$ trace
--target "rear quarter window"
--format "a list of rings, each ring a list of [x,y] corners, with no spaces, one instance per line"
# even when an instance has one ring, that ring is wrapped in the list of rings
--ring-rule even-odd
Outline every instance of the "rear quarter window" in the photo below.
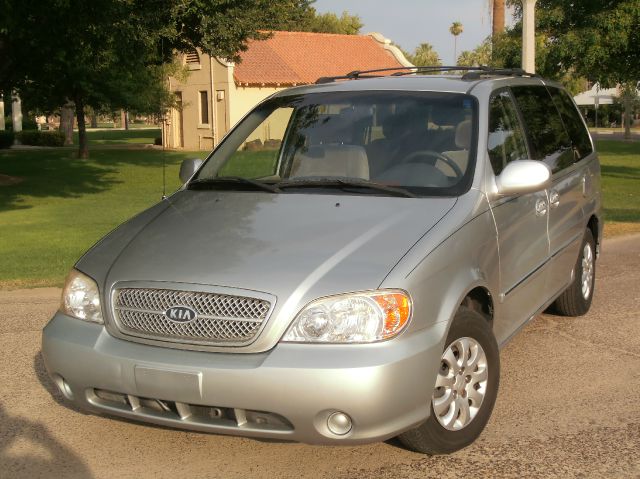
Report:
[[[579,112],[570,96],[567,92],[554,87],[548,87],[548,90],[560,114],[572,142],[575,157],[576,161],[583,159],[593,152],[592,144],[587,130],[581,117]]]
[[[533,86],[516,86],[511,88],[523,118],[529,139],[532,159],[543,161],[548,164],[554,173],[570,166],[575,162],[572,150],[572,143],[557,109],[547,89],[543,86],[531,85]]]

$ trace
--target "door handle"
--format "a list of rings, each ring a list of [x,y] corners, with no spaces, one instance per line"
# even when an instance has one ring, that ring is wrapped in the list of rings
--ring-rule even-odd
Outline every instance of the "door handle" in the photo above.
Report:
[[[558,207],[560,203],[560,197],[559,193],[555,190],[551,190],[549,197],[550,206],[552,209]]]
[[[536,216],[537,216],[541,217],[546,215],[548,210],[546,201],[542,199],[538,199],[536,202],[535,208],[536,212]]]

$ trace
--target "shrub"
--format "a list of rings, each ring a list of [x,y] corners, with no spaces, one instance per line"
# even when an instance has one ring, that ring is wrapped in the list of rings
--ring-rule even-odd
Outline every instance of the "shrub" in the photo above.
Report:
[[[28,130],[33,130],[37,129],[37,124],[35,120],[30,117],[24,116],[22,122],[22,127],[23,131]],[[5,126],[6,130],[13,130],[12,117],[8,115],[5,119]]]
[[[64,145],[65,137],[63,132],[57,131],[48,131],[26,130],[15,134],[17,138],[23,145],[60,147]]]
[[[5,149],[10,147],[14,142],[14,133],[11,131],[0,131],[0,149]]]

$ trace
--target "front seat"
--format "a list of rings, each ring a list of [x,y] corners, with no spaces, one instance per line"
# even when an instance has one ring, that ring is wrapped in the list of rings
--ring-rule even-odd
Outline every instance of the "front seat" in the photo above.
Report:
[[[363,147],[354,145],[327,144],[309,147],[303,151],[296,152],[293,162],[290,177],[345,177],[369,180],[369,165],[366,152]]]
[[[470,151],[472,133],[471,129],[472,125],[471,120],[463,120],[456,126],[455,140],[455,144],[458,150],[448,151],[444,151],[443,154],[453,160],[460,168],[462,172],[466,172],[469,160],[469,149]]]

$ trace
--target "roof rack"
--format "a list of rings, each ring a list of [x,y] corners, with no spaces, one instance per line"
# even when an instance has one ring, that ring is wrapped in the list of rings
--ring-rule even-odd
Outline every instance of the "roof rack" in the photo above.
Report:
[[[474,67],[464,66],[413,66],[409,67],[399,67],[364,70],[356,70],[340,76],[322,77],[318,78],[315,83],[320,84],[331,83],[340,80],[352,80],[366,78],[374,78],[384,76],[375,73],[389,72],[393,71],[394,73],[385,76],[401,76],[422,73],[430,73],[456,71],[461,71],[466,72],[462,77],[463,80],[469,80],[478,79],[485,75],[510,76],[524,76],[537,77],[538,75],[531,73],[519,68],[502,68],[487,66],[478,66]]]

